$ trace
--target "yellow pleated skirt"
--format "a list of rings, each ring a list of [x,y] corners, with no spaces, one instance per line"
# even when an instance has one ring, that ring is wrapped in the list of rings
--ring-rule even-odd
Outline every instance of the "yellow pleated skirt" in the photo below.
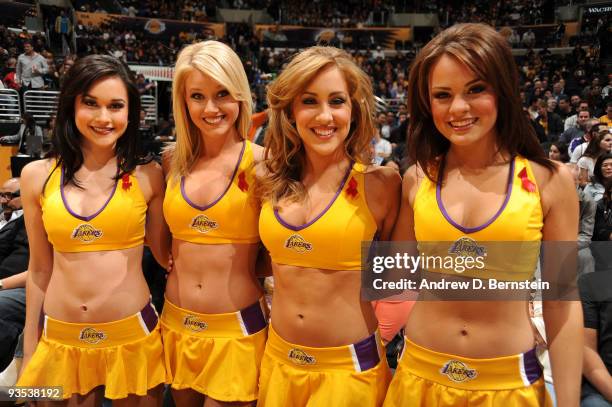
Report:
[[[263,309],[265,305],[262,300],[240,311],[220,314],[205,314],[193,312],[176,306],[166,299],[160,322],[162,331],[168,377],[167,382],[176,390],[191,389],[220,401],[252,401],[257,398],[260,367],[267,336],[267,321]]]
[[[552,402],[546,390],[541,368],[535,353],[535,349],[522,354],[488,359],[474,359],[436,352],[417,345],[406,339],[405,347],[385,400],[384,407],[452,407],[459,406],[482,407],[552,407]]]
[[[75,394],[85,395],[98,386],[105,386],[104,396],[110,399],[121,399],[131,395],[144,396],[151,389],[165,382],[166,375],[160,331],[157,321],[157,315],[152,305],[148,304],[141,312],[124,319],[107,323],[73,323],[61,321],[45,316],[42,336],[30,361],[18,381],[17,386],[45,387],[50,386],[58,386],[62,388],[62,398],[66,399]]]

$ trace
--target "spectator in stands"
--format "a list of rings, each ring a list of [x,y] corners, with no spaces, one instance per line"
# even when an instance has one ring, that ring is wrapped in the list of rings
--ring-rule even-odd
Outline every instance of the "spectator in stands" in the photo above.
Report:
[[[612,184],[607,186],[602,198],[598,202],[593,239],[593,241],[612,241]],[[610,264],[607,264],[607,268],[610,269]],[[599,263],[597,265],[599,269]]]
[[[566,131],[571,128],[578,126],[579,126],[578,120],[578,116],[581,111],[588,111],[589,113],[589,117],[591,116],[590,111],[590,106],[588,101],[586,100],[581,100],[578,105],[577,113],[567,118],[564,124],[564,130]]]
[[[0,215],[0,346],[0,373],[4,370],[12,360],[18,338],[23,329],[25,320],[25,273],[28,267],[29,255],[28,240],[24,221],[20,195],[20,186],[18,178],[12,178],[5,182],[0,189],[0,203],[3,209],[3,215]]]
[[[6,67],[4,71],[3,82],[7,89],[19,90],[21,86],[20,85],[16,78],[16,68],[17,60],[14,58],[9,58],[7,61]]]
[[[593,176],[590,183],[588,183],[584,189],[585,193],[589,194],[596,202],[602,198],[607,186],[612,185],[612,155],[610,152],[599,157],[596,162]]]
[[[583,379],[581,393],[581,407],[607,407],[612,406],[612,317],[612,272],[608,269],[581,276],[578,281],[584,316],[584,346]],[[611,227],[610,232],[612,232],[612,217],[608,221]]]
[[[17,60],[16,73],[16,80],[21,86],[22,93],[28,90],[42,90],[44,87],[44,83],[43,76],[48,72],[48,67],[46,59],[40,54],[35,51],[30,41],[26,41],[24,44],[24,53],[20,55]]]
[[[602,130],[600,125],[599,127],[600,131],[592,131],[591,133],[592,137],[584,153],[577,163],[580,173],[579,178],[581,186],[585,186],[591,179],[594,174],[595,163],[599,157],[612,151],[612,132],[611,134],[605,126]]]
[[[386,159],[391,156],[392,150],[391,143],[387,140],[381,137],[380,133],[380,129],[376,129],[374,133],[373,145],[374,147],[374,164],[380,165]]]
[[[523,45],[527,48],[533,48],[535,45],[536,40],[535,35],[535,33],[530,29],[529,29],[523,34],[522,39],[522,41]]]
[[[560,117],[555,113],[549,111],[548,106],[548,102],[543,100],[539,100],[537,112],[538,114],[536,121],[541,125],[544,130],[544,133],[546,137],[544,140],[540,140],[540,142],[547,142],[556,141],[560,135],[563,131],[563,125]]]
[[[25,154],[31,157],[35,157],[40,158],[42,154],[43,132],[42,127],[37,124],[31,113],[25,112],[22,116],[20,128],[18,134],[0,137],[0,143],[5,144],[18,144],[19,146],[18,150],[20,154]]]
[[[388,120],[386,112],[379,112],[377,115],[377,126],[379,130],[380,134],[381,137],[385,139],[389,139],[391,132],[391,127],[389,123],[388,124]]]
[[[569,162],[568,148],[566,144],[556,141],[551,144],[548,155],[549,159],[563,163]]]
[[[569,153],[573,152],[574,148],[578,145],[582,143],[581,139],[587,130],[587,123],[589,123],[590,115],[589,110],[583,110],[578,113],[577,117],[576,126],[570,127],[565,130],[559,138],[559,140],[569,145]],[[566,120],[566,125],[571,118],[571,117]]]
[[[579,159],[583,156],[589,143],[593,139],[593,134],[599,132],[600,124],[596,119],[589,119],[586,124],[585,129],[586,130],[581,138],[572,140],[572,144],[568,150],[569,153],[571,147],[573,150],[570,155],[570,163],[577,163]]]
[[[578,275],[589,273],[594,271],[595,263],[589,247],[593,234],[596,209],[597,203],[592,199],[591,195],[584,192],[579,180],[579,172],[576,164],[569,163],[568,166],[572,174],[576,188],[579,204],[579,232],[577,237],[578,247]]]
[[[598,118],[600,122],[605,124],[608,128],[612,130],[612,100],[608,102],[606,106],[606,114]]]
[[[563,95],[559,98],[558,102],[557,113],[561,119],[565,127],[565,123],[565,122],[568,117],[572,115],[573,115],[570,103],[570,99],[567,95]],[[565,130],[564,126],[563,130]]]

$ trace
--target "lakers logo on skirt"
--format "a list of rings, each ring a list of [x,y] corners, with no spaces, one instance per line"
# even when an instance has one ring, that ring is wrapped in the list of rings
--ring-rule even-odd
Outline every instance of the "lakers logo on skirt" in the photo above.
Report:
[[[75,228],[72,233],[71,238],[87,243],[93,242],[95,240],[99,239],[103,234],[102,230],[97,229],[89,224],[81,224]]]
[[[469,368],[464,362],[457,360],[450,360],[440,369],[440,373],[447,376],[451,380],[458,383],[464,382],[475,379],[477,377],[477,373],[475,369]]]
[[[288,357],[294,364],[299,365],[312,365],[316,363],[315,357],[308,354],[302,350],[294,348],[288,352]]]
[[[306,241],[303,237],[298,234],[294,234],[287,239],[285,243],[285,248],[291,249],[299,253],[303,253],[312,250],[312,244]]]
[[[487,255],[486,247],[479,245],[476,240],[464,236],[456,240],[450,248],[449,247],[448,253],[466,257],[483,257]]]
[[[201,233],[207,233],[213,230],[218,228],[218,223],[204,215],[200,214],[192,219],[190,226],[190,228],[194,229]]]
[[[208,324],[205,322],[200,320],[197,316],[193,315],[187,315],[184,319],[183,324],[185,327],[195,332],[200,332],[205,330],[208,328]]]
[[[79,335],[79,340],[91,344],[97,344],[107,339],[107,335],[104,332],[95,330],[94,328],[88,327],[83,329],[82,329]]]

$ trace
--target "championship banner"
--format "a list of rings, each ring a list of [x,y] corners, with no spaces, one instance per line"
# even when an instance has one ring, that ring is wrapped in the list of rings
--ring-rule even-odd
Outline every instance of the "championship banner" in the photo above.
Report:
[[[125,30],[140,31],[149,36],[162,39],[169,39],[173,36],[177,37],[182,33],[188,33],[192,30],[198,34],[214,35],[218,38],[222,38],[225,34],[225,24],[219,23],[203,23],[151,18],[134,17],[112,14],[98,13],[76,12],[77,23],[86,26],[104,26],[114,30]]]
[[[172,81],[173,76],[174,72],[174,67],[147,66],[143,65],[129,65],[130,70],[131,70],[138,74],[143,74],[146,79],[154,81]]]
[[[369,48],[380,45],[383,49],[395,49],[395,41],[413,41],[412,29],[408,27],[396,28],[380,28],[376,27],[360,28],[322,28],[285,25],[278,26],[274,25],[256,24],[255,33],[265,46],[272,45],[277,47],[300,48],[312,46],[322,42],[338,45],[342,43],[345,47],[358,48]]]

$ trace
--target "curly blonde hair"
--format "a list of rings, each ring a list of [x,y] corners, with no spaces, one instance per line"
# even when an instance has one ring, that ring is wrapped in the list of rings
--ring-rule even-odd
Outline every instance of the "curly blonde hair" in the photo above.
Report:
[[[185,99],[185,83],[188,76],[196,70],[212,78],[221,84],[240,105],[239,113],[236,123],[236,127],[240,136],[245,140],[250,125],[252,113],[252,98],[247,77],[240,59],[230,47],[218,41],[205,41],[190,45],[181,50],[176,63],[172,89],[173,103],[173,110],[176,132],[176,143],[165,150],[170,154],[170,166],[169,179],[187,175],[199,157],[203,147],[202,138],[199,130],[190,118]]]
[[[305,164],[305,150],[296,128],[290,119],[292,115],[292,103],[322,70],[330,66],[335,66],[341,71],[346,81],[352,106],[351,118],[352,122],[348,136],[344,142],[345,152],[352,161],[369,164],[372,158],[370,144],[375,132],[374,118],[375,102],[370,79],[358,66],[345,51],[332,47],[315,46],[307,49],[296,55],[272,84],[268,85],[267,94],[269,122],[265,137],[265,166],[268,174],[259,180],[258,191],[261,198],[276,204],[282,197],[299,202],[305,197],[305,189],[300,180]]]

